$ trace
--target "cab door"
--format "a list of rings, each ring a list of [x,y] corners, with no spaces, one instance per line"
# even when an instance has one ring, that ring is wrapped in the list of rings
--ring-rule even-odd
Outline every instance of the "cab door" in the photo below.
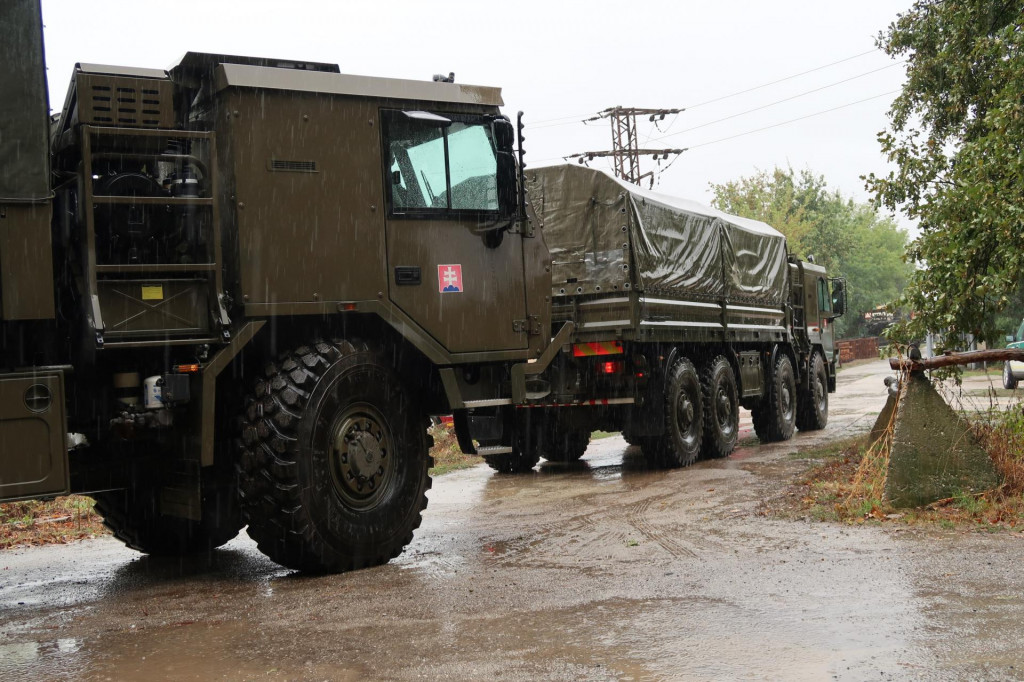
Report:
[[[816,278],[817,298],[817,318],[820,328],[820,341],[827,359],[833,358],[834,340],[832,298],[828,280],[820,276]]]
[[[451,353],[526,349],[528,341],[522,236],[514,231],[515,221],[499,200],[497,152],[493,128],[494,116],[453,114],[441,112],[382,110],[387,215],[386,228],[390,300]]]

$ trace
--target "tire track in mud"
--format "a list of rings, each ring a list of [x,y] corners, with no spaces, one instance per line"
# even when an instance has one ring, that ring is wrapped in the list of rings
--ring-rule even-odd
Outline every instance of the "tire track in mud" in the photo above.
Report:
[[[698,552],[688,547],[648,521],[648,510],[653,502],[665,500],[673,495],[671,494],[647,497],[627,507],[626,521],[646,538],[660,546],[671,555],[676,558],[699,558]]]
[[[604,547],[607,532],[598,532],[593,517],[594,511],[589,510],[561,519],[557,510],[552,510],[547,516],[554,521],[538,521],[516,529],[514,533],[495,533],[482,538],[482,550],[487,561],[539,567],[563,568],[576,565],[583,558],[593,558],[568,549],[578,543],[580,548],[596,543]]]

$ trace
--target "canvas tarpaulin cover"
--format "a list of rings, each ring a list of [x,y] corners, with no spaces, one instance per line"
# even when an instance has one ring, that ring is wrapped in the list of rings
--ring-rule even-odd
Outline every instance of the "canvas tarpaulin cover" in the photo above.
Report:
[[[44,201],[50,197],[48,158],[49,114],[43,58],[42,29],[39,3],[35,0],[3,0],[0,4],[0,60],[0,100],[0,202],[27,202]]]
[[[544,237],[552,256],[552,281],[555,295],[606,293],[635,289],[651,295],[708,300],[727,299],[731,302],[778,306],[783,302],[788,269],[785,237],[765,223],[730,215],[695,202],[645,190],[592,169],[574,165],[560,165],[528,171],[527,180],[528,197],[542,224]]]

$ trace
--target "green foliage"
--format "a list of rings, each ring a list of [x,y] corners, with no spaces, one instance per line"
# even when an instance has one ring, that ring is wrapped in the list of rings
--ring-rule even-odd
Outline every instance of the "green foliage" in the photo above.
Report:
[[[970,514],[976,514],[982,511],[984,507],[984,501],[975,495],[961,491],[954,495],[953,506]]]
[[[840,335],[857,333],[862,314],[899,296],[912,269],[902,258],[907,242],[906,234],[889,218],[880,217],[873,207],[844,198],[838,191],[830,191],[824,178],[804,169],[798,175],[791,169],[775,168],[772,172],[761,171],[752,176],[721,184],[712,184],[713,204],[721,210],[768,223],[786,235],[790,252],[804,258],[813,253],[817,262],[825,267],[831,276],[845,276],[849,283],[849,311],[838,321],[837,330]]]
[[[919,220],[921,236],[910,245],[907,258],[920,265],[906,288],[900,304],[919,313],[893,336],[898,340],[922,337],[927,330],[945,331],[954,336],[970,333],[986,340],[998,340],[1007,330],[1000,327],[1007,322],[995,316],[1019,299],[1024,250],[1024,152],[1024,31],[1024,7],[1019,3],[990,0],[919,0],[878,37],[878,46],[892,56],[907,59],[907,82],[889,112],[890,128],[878,135],[883,152],[896,169],[883,177],[868,175],[867,183],[881,205]]]

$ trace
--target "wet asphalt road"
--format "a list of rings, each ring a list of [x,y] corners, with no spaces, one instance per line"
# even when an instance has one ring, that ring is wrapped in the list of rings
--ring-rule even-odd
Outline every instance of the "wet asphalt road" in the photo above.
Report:
[[[63,546],[0,553],[0,680],[372,680],[443,679],[576,680],[873,680],[1024,679],[1024,538],[1017,535],[846,526],[763,518],[757,509],[805,464],[786,455],[797,448],[867,430],[884,401],[884,363],[870,363],[842,371],[828,429],[771,447],[742,448],[729,458],[671,472],[644,470],[638,452],[616,436],[593,442],[581,467],[543,466],[529,476],[497,476],[484,466],[436,478],[423,524],[407,551],[389,565],[344,575],[317,577],[295,575],[266,560],[243,534],[206,562],[153,561],[104,538]]]

